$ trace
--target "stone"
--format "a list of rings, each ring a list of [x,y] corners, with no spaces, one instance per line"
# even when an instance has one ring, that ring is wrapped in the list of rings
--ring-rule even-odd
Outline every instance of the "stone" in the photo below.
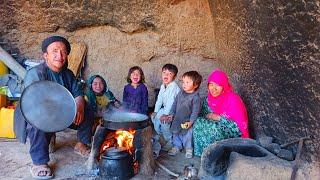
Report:
[[[273,138],[268,136],[265,136],[258,138],[258,141],[261,146],[265,148],[270,144],[272,143],[273,139]]]
[[[272,153],[274,154],[278,154],[280,152],[281,146],[280,145],[275,143],[270,143],[272,144],[267,145],[266,149]]]
[[[264,157],[255,157],[245,156],[241,154],[233,151],[230,155],[229,166],[226,173],[226,179],[244,179],[248,180],[265,179],[290,179],[291,174],[292,170],[291,163],[271,155]],[[298,174],[297,179],[303,179],[300,172]]]
[[[253,157],[257,157],[275,156],[269,152],[258,144],[258,142],[252,139],[232,138],[231,139],[227,139],[220,141],[214,143],[205,148],[201,157],[201,164],[198,175],[200,179],[204,179],[217,178],[225,173],[228,167],[228,163],[231,152],[237,152],[246,156]]]
[[[280,149],[279,153],[277,153],[277,155],[278,157],[289,161],[293,161],[294,160],[294,156],[292,152],[293,151],[291,151],[284,149]]]

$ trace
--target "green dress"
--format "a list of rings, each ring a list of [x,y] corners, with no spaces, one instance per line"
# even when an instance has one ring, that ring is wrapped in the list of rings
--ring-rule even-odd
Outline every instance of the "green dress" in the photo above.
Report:
[[[202,153],[204,148],[205,148],[209,145],[217,141],[230,138],[239,137],[241,136],[241,133],[235,122],[226,118],[222,116],[220,120],[221,121],[216,121],[209,119],[205,118],[208,113],[212,113],[212,111],[208,105],[207,98],[202,104],[201,111],[198,118],[193,126],[194,150],[194,154],[197,156],[201,156]]]

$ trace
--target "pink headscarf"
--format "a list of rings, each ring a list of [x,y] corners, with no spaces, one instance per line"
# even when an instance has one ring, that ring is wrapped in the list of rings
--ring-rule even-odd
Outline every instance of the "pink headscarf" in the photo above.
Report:
[[[217,69],[210,74],[208,78],[208,83],[213,82],[223,87],[223,90],[221,94],[217,97],[213,97],[209,91],[208,94],[208,104],[211,109],[213,112],[218,114],[224,116],[230,120],[233,120],[237,125],[242,133],[242,138],[247,138],[249,137],[248,128],[248,118],[246,108],[240,97],[240,96],[233,92],[233,89],[229,82],[227,75],[222,71],[218,69]]]

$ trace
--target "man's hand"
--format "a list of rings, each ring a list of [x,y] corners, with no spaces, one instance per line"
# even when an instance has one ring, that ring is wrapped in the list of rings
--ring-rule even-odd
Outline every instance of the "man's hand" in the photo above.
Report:
[[[75,100],[77,108],[77,112],[74,122],[74,124],[78,125],[83,121],[84,115],[85,100],[84,99],[82,96],[79,96],[75,98]]]
[[[220,121],[221,117],[221,116],[215,113],[210,113],[206,115],[206,118],[211,119],[215,121]]]

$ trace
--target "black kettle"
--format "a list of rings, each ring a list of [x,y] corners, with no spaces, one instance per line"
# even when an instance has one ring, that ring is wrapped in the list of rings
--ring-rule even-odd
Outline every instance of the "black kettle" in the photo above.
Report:
[[[106,150],[106,151],[101,157],[99,164],[99,176],[106,179],[123,180],[129,179],[133,177],[134,176],[134,172],[133,161],[134,161],[133,157],[125,148],[117,147],[111,147]]]

